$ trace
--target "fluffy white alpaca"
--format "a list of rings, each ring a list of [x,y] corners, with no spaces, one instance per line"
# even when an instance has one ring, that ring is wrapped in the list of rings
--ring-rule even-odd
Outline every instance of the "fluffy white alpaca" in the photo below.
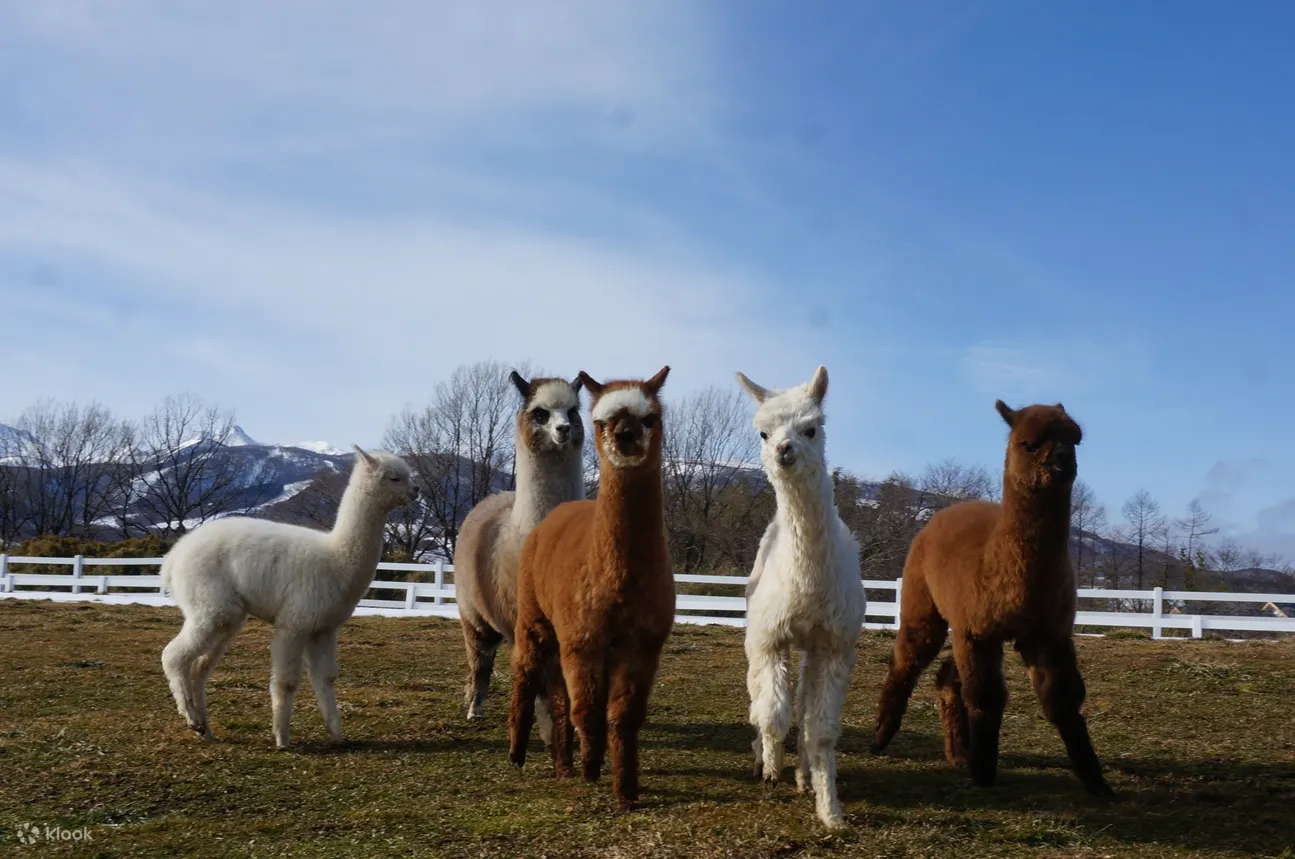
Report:
[[[232,517],[210,522],[178,541],[164,559],[161,576],[186,617],[180,634],[164,649],[161,660],[180,713],[194,732],[211,739],[206,706],[206,684],[210,674],[249,615],[273,624],[271,691],[274,738],[279,749],[289,746],[291,709],[301,677],[303,656],[329,734],[335,742],[342,737],[335,695],[337,635],[373,579],[382,549],[384,524],[392,510],[418,497],[408,464],[390,453],[368,453],[356,447],[356,463],[339,506],[336,523],[330,532],[256,519]]]
[[[825,462],[824,416],[821,406],[828,384],[827,371],[820,366],[809,383],[783,391],[768,391],[739,373],[739,382],[760,405],[753,421],[762,438],[761,462],[777,494],[777,512],[762,538],[747,590],[747,622],[745,644],[748,663],[749,718],[759,732],[753,744],[756,775],[772,783],[778,781],[783,763],[783,743],[792,721],[788,673],[789,650],[800,651],[800,671],[796,701],[800,735],[796,778],[798,791],[814,790],[818,817],[831,829],[844,825],[836,788],[836,744],[841,731],[841,716],[866,607],[860,573],[858,544],[837,514],[832,481]]]

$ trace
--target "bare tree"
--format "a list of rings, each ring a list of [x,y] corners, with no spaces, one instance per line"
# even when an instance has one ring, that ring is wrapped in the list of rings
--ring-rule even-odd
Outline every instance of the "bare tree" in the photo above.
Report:
[[[1159,538],[1166,523],[1159,506],[1146,489],[1140,489],[1124,503],[1122,510],[1127,526],[1129,541],[1136,549],[1133,573],[1136,589],[1143,589],[1148,565],[1148,554]]]
[[[977,465],[967,466],[948,458],[936,463],[928,464],[916,483],[920,491],[932,497],[933,503],[939,507],[946,506],[951,502],[966,500],[995,500],[1001,493],[999,482],[984,467]]]
[[[135,447],[142,482],[138,504],[147,525],[169,537],[182,535],[196,525],[247,506],[244,482],[237,460],[230,455],[227,443],[234,428],[234,413],[206,403],[194,394],[168,397],[138,425]]]
[[[19,418],[14,427],[18,437],[17,450],[6,457],[14,471],[9,477],[14,502],[23,512],[9,518],[23,520],[17,527],[33,535],[88,536],[109,511],[113,470],[121,455],[121,425],[104,406],[94,403],[82,408],[73,403],[60,404],[47,400],[28,408]]]
[[[933,512],[928,496],[914,488],[912,478],[901,472],[894,472],[876,486],[875,497],[869,498],[864,495],[862,482],[844,473],[837,481],[837,502],[842,518],[859,541],[861,572],[864,578],[893,579],[900,577],[912,541]]]
[[[1211,553],[1212,566],[1216,570],[1222,572],[1233,572],[1245,568],[1245,549],[1233,538],[1229,536],[1219,541]]]
[[[1180,556],[1184,571],[1184,587],[1188,589],[1195,587],[1196,573],[1200,566],[1201,552],[1203,539],[1219,532],[1219,527],[1211,527],[1212,517],[1203,507],[1198,500],[1194,499],[1188,503],[1186,515],[1176,523],[1185,540]]]
[[[1071,523],[1076,577],[1082,586],[1093,587],[1096,573],[1096,552],[1086,550],[1090,540],[1094,542],[1105,528],[1107,520],[1106,508],[1098,501],[1094,492],[1083,480],[1076,480],[1072,490],[1071,513]]]
[[[425,544],[452,561],[460,523],[474,505],[491,492],[512,484],[514,418],[518,405],[517,391],[508,378],[511,367],[492,360],[457,367],[449,379],[435,385],[431,403],[419,410],[408,406],[391,420],[384,438],[384,446],[407,457],[425,491],[419,503],[397,511],[388,532],[389,540],[413,558],[425,555]]]
[[[711,387],[667,407],[668,423],[663,445],[667,527],[674,562],[687,572],[711,568],[724,563],[737,566],[747,555],[733,538],[733,526],[738,528],[758,506],[767,483],[755,465],[759,457],[755,431],[750,426],[746,397],[739,391]]]

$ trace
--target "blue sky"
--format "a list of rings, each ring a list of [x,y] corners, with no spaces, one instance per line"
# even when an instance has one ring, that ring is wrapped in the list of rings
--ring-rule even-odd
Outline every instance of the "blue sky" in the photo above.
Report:
[[[255,438],[374,442],[403,403],[420,403],[457,362],[526,359],[564,374],[645,375],[670,362],[673,394],[731,382],[737,368],[768,386],[797,383],[822,362],[831,369],[830,454],[837,463],[874,476],[951,456],[998,469],[1005,436],[991,403],[1063,402],[1086,428],[1080,472],[1111,508],[1144,485],[1173,513],[1200,496],[1233,535],[1295,558],[1295,458],[1290,453],[1295,252],[1295,5],[1273,3],[831,3],[565,2],[223,2],[74,1],[0,5],[0,278],[5,335],[0,341],[0,421],[42,396],[103,401],[127,416],[185,388],[232,407]]]

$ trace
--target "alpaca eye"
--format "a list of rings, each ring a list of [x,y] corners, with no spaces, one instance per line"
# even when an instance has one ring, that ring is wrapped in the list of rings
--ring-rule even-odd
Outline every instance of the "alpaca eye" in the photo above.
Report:
[[[768,439],[768,434],[764,431],[760,432],[760,437],[763,441]]]
[[[654,416],[649,415],[643,418],[641,422],[643,427],[647,429],[651,429],[655,426],[656,420]]]
[[[815,437],[816,433],[816,428],[810,427],[803,432],[806,437],[811,439]]]
[[[543,408],[537,408],[532,411],[532,419],[536,422],[542,424],[547,422],[550,414],[548,410]]]
[[[578,407],[572,407],[568,412],[568,417],[570,422],[574,424],[578,421],[579,417],[579,411]]]
[[[1022,441],[1021,443],[1028,453],[1034,453],[1038,451],[1040,444],[1028,441]]]
[[[397,475],[394,475],[388,478],[392,481],[399,482],[401,479],[401,477]]]

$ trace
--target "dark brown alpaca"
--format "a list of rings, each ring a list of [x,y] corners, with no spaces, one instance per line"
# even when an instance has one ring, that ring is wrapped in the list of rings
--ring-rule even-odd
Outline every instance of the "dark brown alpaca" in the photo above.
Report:
[[[954,764],[968,763],[973,782],[982,787],[995,783],[1000,729],[1007,693],[1002,671],[1003,642],[1013,640],[1027,667],[1046,716],[1057,727],[1079,778],[1092,795],[1111,795],[1080,709],[1086,695],[1072,640],[1077,586],[1069,558],[1070,498],[1077,469],[1075,451],[1082,431],[1061,406],[1034,405],[1015,411],[998,400],[995,407],[1011,429],[1005,467],[1002,503],[960,502],[936,514],[914,540],[904,568],[900,628],[880,701],[873,752],[883,751],[898,730],[916,681],[940,650],[951,627],[954,652],[937,673],[940,712],[945,731],[946,757]]]
[[[582,371],[579,377],[591,395],[595,441],[601,467],[597,500],[559,504],[529,535],[522,550],[518,584],[518,613],[513,656],[514,684],[510,715],[510,761],[523,766],[538,693],[547,682],[553,719],[552,750],[556,776],[571,776],[573,727],[580,731],[583,778],[597,781],[606,747],[610,744],[614,792],[623,810],[636,806],[639,794],[638,733],[643,724],[661,650],[673,624],[675,595],[665,531],[661,463],[663,429],[659,392],[670,369],[666,367],[648,381],[615,381],[602,386]]]

